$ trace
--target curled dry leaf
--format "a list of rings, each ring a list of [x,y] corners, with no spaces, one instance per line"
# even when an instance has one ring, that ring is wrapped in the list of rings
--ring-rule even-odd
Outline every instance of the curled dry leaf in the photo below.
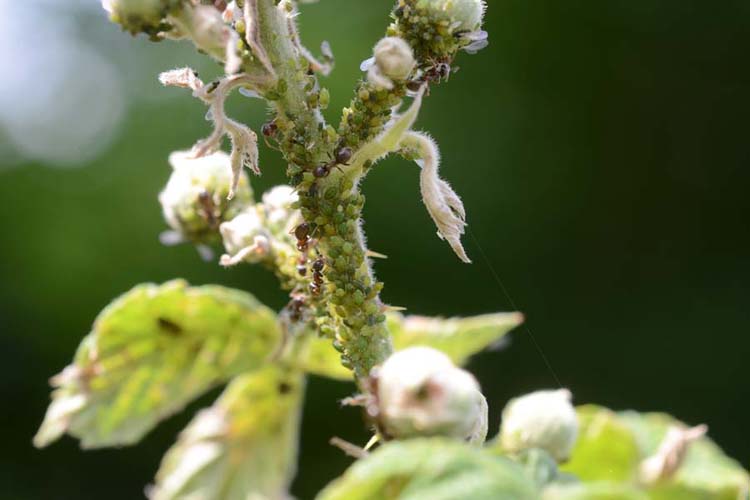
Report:
[[[438,229],[438,236],[446,240],[459,258],[466,263],[471,263],[461,243],[461,237],[464,233],[466,224],[465,220],[466,216],[462,201],[446,181],[439,178],[438,171],[440,160],[439,151],[434,141],[428,136],[422,133],[414,132],[409,132],[401,143],[404,146],[415,149],[420,155],[420,159],[416,162],[421,166],[420,187],[424,203],[430,215]]]

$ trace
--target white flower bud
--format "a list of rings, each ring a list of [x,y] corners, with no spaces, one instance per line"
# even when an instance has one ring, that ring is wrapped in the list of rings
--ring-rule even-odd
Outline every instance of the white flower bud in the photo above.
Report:
[[[178,26],[193,42],[196,46],[218,60],[223,59],[226,55],[227,43],[230,31],[224,21],[221,12],[211,5],[196,5],[188,11],[178,24]]]
[[[502,424],[499,438],[502,449],[514,453],[533,448],[539,448],[546,451],[559,462],[567,460],[577,439],[579,425],[575,410],[571,403],[571,393],[567,389],[539,391],[513,399],[507,404],[502,414]]]
[[[447,14],[453,23],[456,23],[456,31],[473,31],[478,30],[481,26],[486,8],[485,0],[427,0],[419,2],[420,6],[425,8],[430,12],[434,12],[437,19]]]
[[[220,231],[227,254],[223,255],[220,262],[223,266],[235,265],[242,261],[256,263],[267,257],[271,250],[270,236],[259,213],[257,206],[251,206],[230,221],[221,224]]]
[[[406,41],[398,37],[385,37],[376,44],[373,50],[375,64],[382,75],[392,80],[398,81],[402,81],[408,78],[415,66],[415,61],[412,49]]]
[[[286,234],[301,221],[299,212],[290,206],[298,200],[298,194],[293,188],[287,185],[279,185],[264,193],[262,199],[267,225],[273,233]]]
[[[151,33],[155,33],[159,28],[169,10],[179,5],[179,2],[174,0],[101,0],[102,7],[110,14],[112,20],[120,24],[126,29],[132,33],[144,32]]]
[[[231,201],[227,199],[232,179],[232,172],[229,156],[222,152],[218,152],[199,158],[193,158],[190,152],[173,152],[169,159],[173,171],[165,188],[159,195],[164,217],[168,225],[187,239],[196,242],[207,242],[217,236],[219,224],[234,217],[246,206],[252,202],[252,193],[247,177],[243,175],[237,191],[237,196]]]
[[[455,366],[444,353],[428,347],[412,347],[396,353],[389,357],[377,373],[377,394],[380,424],[386,433],[397,438],[438,435],[483,442],[486,433],[487,406],[477,381],[471,374]]]

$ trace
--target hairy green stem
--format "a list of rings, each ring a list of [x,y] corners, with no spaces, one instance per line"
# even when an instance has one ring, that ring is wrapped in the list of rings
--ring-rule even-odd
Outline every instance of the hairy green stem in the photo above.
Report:
[[[342,354],[342,364],[353,370],[357,380],[363,380],[374,366],[383,362],[393,350],[379,293],[383,283],[377,283],[368,260],[361,220],[364,199],[357,186],[362,171],[347,176],[337,168],[329,167],[324,175],[315,175],[316,168],[330,164],[337,149],[344,146],[337,133],[325,123],[320,113],[319,90],[315,78],[307,72],[309,65],[295,45],[294,28],[286,14],[271,0],[258,0],[258,20],[261,41],[278,78],[277,86],[268,96],[276,112],[275,123],[278,128],[280,149],[289,163],[288,172],[300,196],[300,209],[305,220],[310,226],[312,239],[317,242],[316,250],[324,257],[325,286],[310,293],[327,316],[319,320],[320,332],[332,338],[334,345]]]

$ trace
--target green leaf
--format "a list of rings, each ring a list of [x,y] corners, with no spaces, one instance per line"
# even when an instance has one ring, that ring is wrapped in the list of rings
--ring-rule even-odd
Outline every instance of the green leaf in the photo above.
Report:
[[[589,483],[575,483],[553,484],[544,489],[542,500],[651,500],[649,496],[634,485],[602,481]]]
[[[349,381],[353,380],[353,375],[352,371],[344,367],[341,363],[341,354],[334,349],[330,339],[317,336],[313,333],[309,342],[306,348],[307,350],[306,354],[301,358],[300,367],[309,373],[320,376],[342,381]]]
[[[160,286],[152,284],[139,285],[110,304],[95,321],[92,332],[81,342],[73,362],[51,381],[54,388],[52,402],[33,443],[39,447],[46,446],[66,432],[80,439],[82,448],[134,444],[161,420],[179,411],[189,402],[211,388],[242,372],[259,367],[277,347],[281,337],[274,313],[247,293],[215,286],[189,287],[185,281],[175,280]]]
[[[413,315],[408,317],[398,313],[388,313],[387,324],[393,338],[394,347],[398,350],[417,345],[429,346],[443,351],[458,365],[464,365],[471,356],[496,343],[505,335],[523,322],[523,315],[518,312],[488,314],[463,318],[433,318]],[[304,368],[311,373],[340,380],[352,380],[352,373],[341,366],[340,356],[333,348],[330,340],[315,337],[310,345]]]
[[[746,498],[750,487],[750,476],[737,462],[726,456],[718,446],[708,437],[703,437],[690,444],[684,461],[673,477],[653,487],[649,490],[652,500],[694,500],[710,499],[714,500]],[[685,424],[666,414],[660,413],[639,413],[631,411],[619,413],[619,418],[634,434],[644,458],[655,453],[670,426],[685,426]]]
[[[561,466],[561,470],[574,474],[587,483],[585,488],[589,488],[589,481],[620,481],[637,485],[640,463],[657,451],[670,426],[685,426],[685,424],[668,415],[660,413],[639,413],[632,411],[615,413],[605,408],[589,405],[577,408],[581,428],[580,435],[569,462]],[[651,500],[733,500],[746,498],[750,487],[750,476],[738,463],[726,456],[716,444],[706,436],[690,443],[684,461],[672,477],[650,486],[642,486],[642,497]],[[575,488],[570,486],[571,496],[556,496],[548,498],[631,498],[627,496],[585,495],[575,496]],[[599,488],[606,488],[606,483],[593,483]]]
[[[537,490],[520,465],[504,457],[498,457],[481,449],[451,440],[436,438],[423,438],[387,443],[368,456],[358,461],[347,470],[344,475],[327,486],[318,496],[318,500],[386,500],[390,499],[409,500],[451,500],[459,498],[477,500],[522,500],[539,498]]]
[[[575,475],[585,481],[630,481],[636,478],[641,455],[638,445],[632,432],[626,425],[619,420],[617,414],[607,409],[593,405],[586,405],[577,408],[577,412],[580,426],[578,438],[569,461],[561,466],[561,470]]]
[[[201,411],[181,434],[178,441],[165,455],[156,477],[156,484],[149,492],[150,500],[173,500],[191,498],[206,500],[288,499],[288,489],[296,468],[298,437],[305,378],[299,373],[290,373],[271,365],[262,370],[240,376],[233,380],[219,399],[211,408]]]

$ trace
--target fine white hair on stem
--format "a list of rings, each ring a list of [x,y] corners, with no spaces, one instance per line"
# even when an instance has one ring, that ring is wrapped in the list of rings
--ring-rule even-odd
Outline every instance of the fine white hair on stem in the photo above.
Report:
[[[400,114],[394,114],[392,119],[381,133],[371,141],[363,146],[354,155],[349,169],[360,168],[367,161],[376,162],[391,153],[398,150],[402,141],[416,120],[420,109],[421,109],[422,100],[426,87],[423,85],[414,97],[414,100],[404,113]]]
[[[439,177],[438,172],[440,161],[439,149],[433,139],[424,133],[411,131],[404,133],[400,146],[413,149],[418,153],[420,158],[417,162],[421,166],[420,187],[424,203],[430,215],[438,229],[438,236],[446,240],[459,258],[466,263],[471,263],[461,243],[461,237],[464,233],[466,224],[465,220],[466,214],[462,201],[448,183]]]
[[[227,135],[232,142],[231,165],[233,175],[228,198],[233,199],[240,177],[243,166],[247,167],[259,176],[257,136],[249,127],[226,116],[224,105],[228,94],[234,89],[243,85],[256,86],[257,82],[247,74],[231,75],[205,85],[191,68],[182,68],[162,73],[159,78],[161,83],[168,86],[176,86],[193,90],[193,95],[209,105],[209,112],[207,116],[213,121],[214,129],[208,137],[197,142],[193,148],[193,155],[197,158],[212,153],[220,148],[223,136]]]
[[[253,53],[270,75],[275,78],[276,74],[269,57],[261,41],[260,34],[260,30],[258,21],[259,17],[258,4],[258,0],[245,0],[243,13],[246,29],[245,38]]]

